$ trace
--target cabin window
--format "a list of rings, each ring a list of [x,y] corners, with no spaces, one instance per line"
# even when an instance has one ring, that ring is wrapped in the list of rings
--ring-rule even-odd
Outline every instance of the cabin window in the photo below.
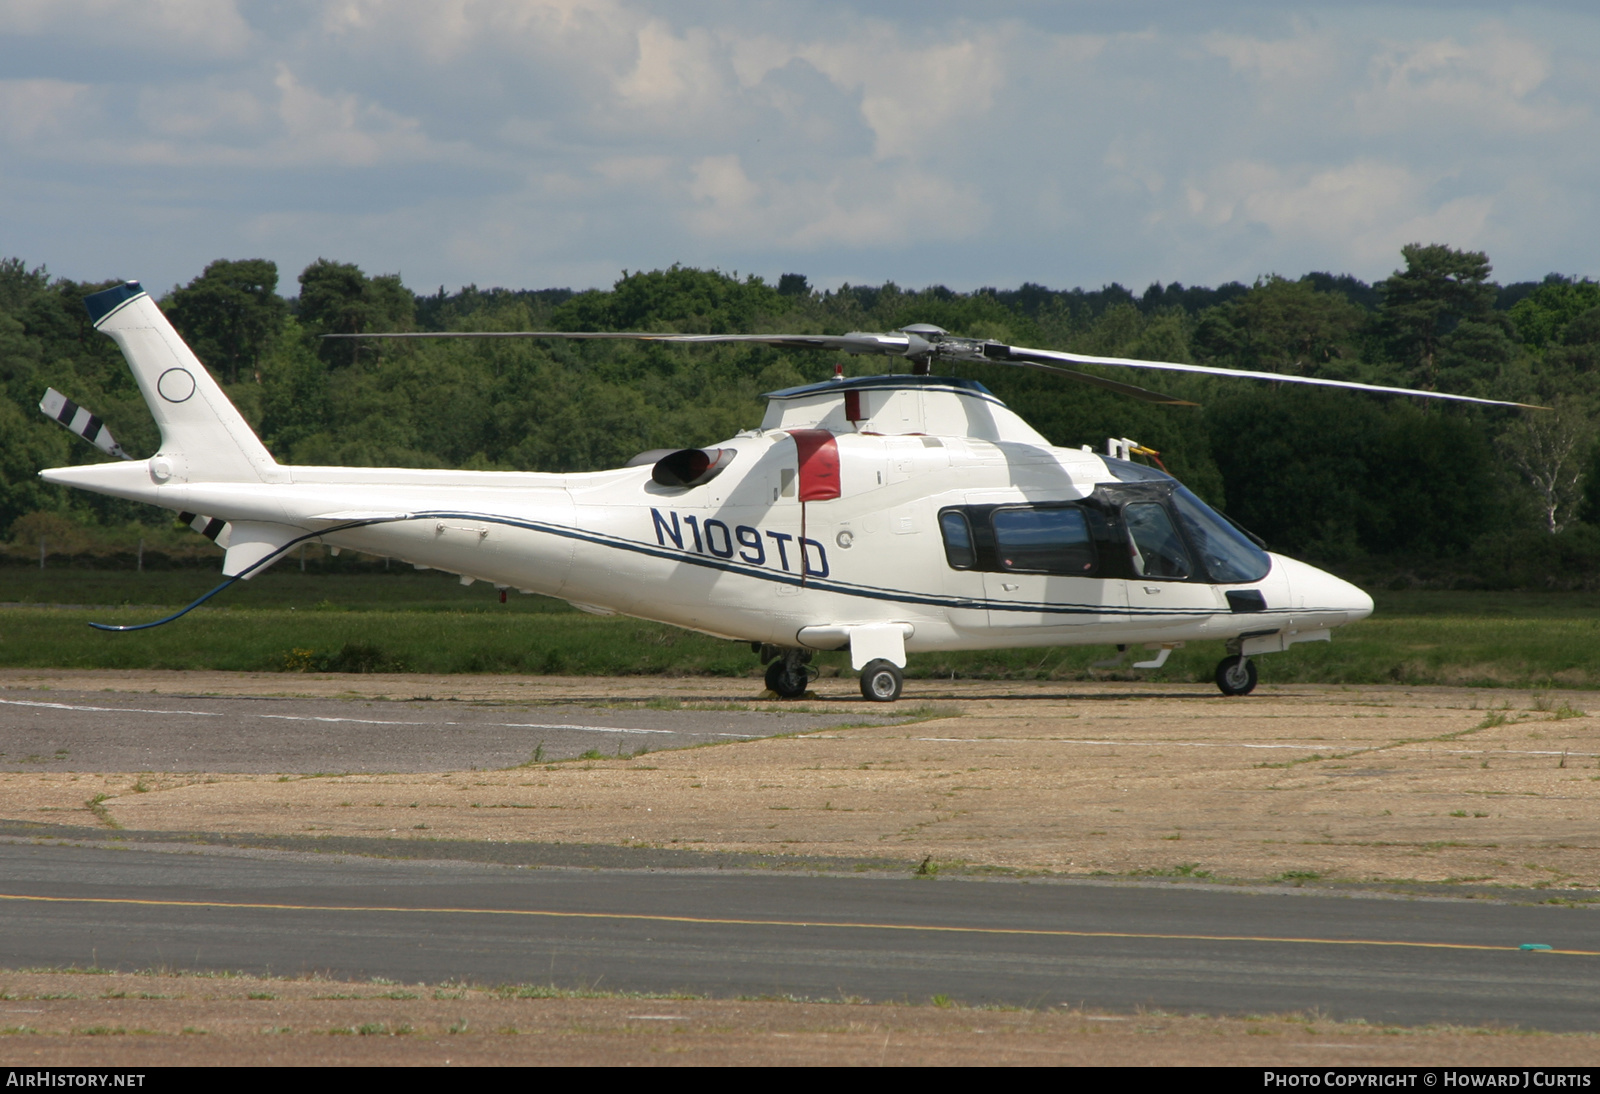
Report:
[[[1266,576],[1271,566],[1270,556],[1187,489],[1179,485],[1174,491],[1173,497],[1179,521],[1213,581],[1221,584],[1254,582]]]
[[[959,511],[947,510],[940,514],[940,527],[943,535],[945,551],[948,563],[953,569],[972,569],[976,563],[976,557],[971,530],[965,515]]]
[[[1158,503],[1130,503],[1123,508],[1123,519],[1129,535],[1133,567],[1136,575],[1150,578],[1185,579],[1192,573],[1193,567],[1188,553],[1165,507]]]
[[[1090,529],[1083,511],[1075,507],[1007,507],[995,510],[991,517],[997,560],[1003,570],[1078,575],[1090,575],[1095,569],[1096,558]]]

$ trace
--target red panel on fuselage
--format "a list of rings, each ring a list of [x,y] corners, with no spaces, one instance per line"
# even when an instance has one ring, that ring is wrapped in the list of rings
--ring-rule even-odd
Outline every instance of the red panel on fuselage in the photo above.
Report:
[[[798,429],[789,431],[796,443],[799,462],[799,500],[804,501],[836,500],[841,494],[840,465],[836,438],[830,431],[817,429]]]

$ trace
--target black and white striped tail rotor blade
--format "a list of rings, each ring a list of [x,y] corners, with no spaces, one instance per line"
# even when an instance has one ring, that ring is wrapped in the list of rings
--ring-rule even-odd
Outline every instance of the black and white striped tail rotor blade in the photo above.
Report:
[[[229,525],[220,519],[182,511],[178,516],[178,522],[186,525],[196,532],[215,542],[228,529]]]
[[[1482,405],[1514,407],[1526,409],[1550,409],[1533,404],[1481,398],[1448,393],[1275,373],[1165,362],[1085,355],[1056,351],[1040,350],[989,343],[984,348],[984,357],[989,360],[1034,367],[1055,363],[1143,369],[1250,379],[1361,391],[1383,394],[1404,395]]]
[[[43,413],[109,455],[126,460],[133,459],[114,439],[100,418],[53,388],[48,388],[39,406]]]

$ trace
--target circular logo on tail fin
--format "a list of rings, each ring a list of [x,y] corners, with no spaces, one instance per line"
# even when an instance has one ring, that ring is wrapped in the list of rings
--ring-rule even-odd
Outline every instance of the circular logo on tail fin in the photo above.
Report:
[[[175,367],[165,371],[158,379],[157,389],[162,398],[173,403],[183,403],[194,394],[196,387],[194,378],[190,372],[183,368]]]

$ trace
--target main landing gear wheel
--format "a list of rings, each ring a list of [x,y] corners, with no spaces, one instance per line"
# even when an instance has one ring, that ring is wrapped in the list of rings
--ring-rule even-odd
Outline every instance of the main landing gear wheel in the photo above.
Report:
[[[901,670],[890,661],[881,658],[868,663],[860,674],[860,686],[862,694],[866,700],[880,702],[894,702],[900,697],[903,684],[903,676]]]
[[[1222,694],[1230,696],[1240,696],[1249,694],[1256,687],[1258,678],[1257,668],[1250,659],[1242,655],[1232,656],[1223,659],[1218,665],[1215,672],[1215,681]]]
[[[795,699],[803,697],[809,683],[809,676],[803,660],[796,656],[789,656],[787,650],[785,655],[779,657],[767,666],[764,677],[767,688],[781,699]]]

